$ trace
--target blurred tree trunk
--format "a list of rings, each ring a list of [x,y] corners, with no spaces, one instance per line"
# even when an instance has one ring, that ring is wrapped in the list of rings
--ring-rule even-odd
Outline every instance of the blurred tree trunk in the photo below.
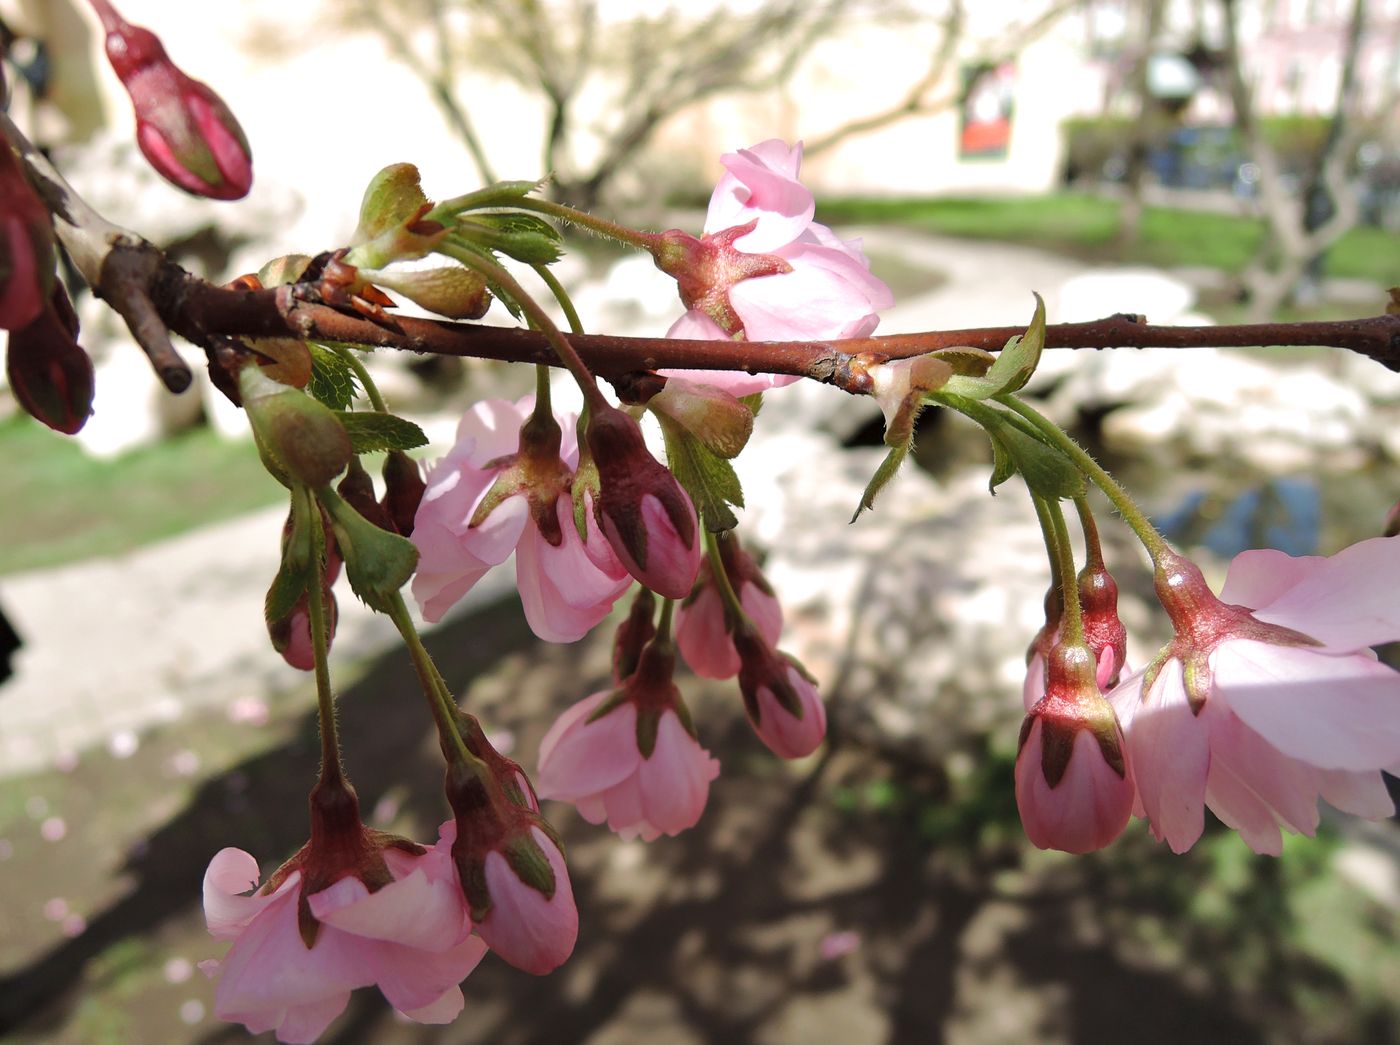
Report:
[[[1246,81],[1238,43],[1237,0],[1222,0],[1225,16],[1226,66],[1236,123],[1245,140],[1251,158],[1259,169],[1260,202],[1266,226],[1264,243],[1242,277],[1249,304],[1249,319],[1269,319],[1294,295],[1310,264],[1358,221],[1360,207],[1348,181],[1354,155],[1367,126],[1356,111],[1357,96],[1356,65],[1366,17],[1366,0],[1354,0],[1344,45],[1338,97],[1326,137],[1312,165],[1303,194],[1296,198],[1289,195],[1283,185],[1280,159],[1262,133],[1250,88]]]
[[[1132,127],[1125,165],[1125,193],[1119,209],[1118,240],[1121,246],[1136,243],[1140,236],[1148,168],[1148,153],[1160,130],[1161,115],[1148,87],[1148,70],[1156,40],[1161,31],[1165,7],[1163,0],[1144,0],[1141,6],[1142,23],[1138,46],[1133,56],[1131,89],[1136,98],[1138,117]]]

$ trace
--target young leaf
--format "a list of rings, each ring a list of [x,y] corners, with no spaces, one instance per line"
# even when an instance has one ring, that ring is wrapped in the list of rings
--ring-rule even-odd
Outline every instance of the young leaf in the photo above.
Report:
[[[359,393],[358,382],[353,368],[338,353],[322,344],[308,342],[312,363],[311,377],[306,389],[319,401],[334,410],[344,411]]]
[[[355,453],[360,454],[392,450],[409,450],[426,445],[428,441],[426,435],[419,426],[412,422],[392,414],[368,411],[341,411],[336,415],[349,435]]]
[[[873,509],[876,496],[894,477],[907,454],[910,446],[910,441],[892,446],[867,485],[856,510],[850,521],[854,523],[864,509]]]
[[[1036,293],[1036,309],[1026,334],[1011,338],[988,370],[980,377],[960,374],[954,375],[944,387],[944,391],[974,400],[981,400],[1017,391],[1027,383],[1037,367],[1044,345],[1046,326],[1044,302]]]
[[[743,506],[742,488],[737,476],[729,462],[710,451],[685,429],[664,415],[658,415],[664,435],[668,466],[692,499],[707,529],[716,533],[736,527],[738,521],[728,506]]]

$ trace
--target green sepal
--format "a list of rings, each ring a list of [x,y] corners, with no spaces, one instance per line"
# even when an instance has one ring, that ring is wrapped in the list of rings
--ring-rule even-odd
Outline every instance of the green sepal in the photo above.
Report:
[[[744,404],[748,408],[755,418],[757,418],[762,408],[764,401],[763,392],[755,392],[748,395],[739,397],[739,401]]]
[[[312,578],[312,556],[318,554],[316,535],[304,495],[297,491],[291,499],[291,527],[282,549],[282,556],[277,573],[266,595],[264,611],[266,620],[270,622],[282,620],[292,613],[300,597],[308,591]]]
[[[1036,308],[1031,322],[1025,334],[1010,338],[988,370],[981,376],[958,374],[950,378],[943,391],[974,400],[982,400],[1015,392],[1027,383],[1038,365],[1044,346],[1046,330],[1046,319],[1043,299],[1036,293]]]
[[[658,735],[661,710],[650,705],[637,707],[635,731],[637,747],[644,760],[649,760],[654,752]]]
[[[562,239],[556,228],[534,215],[518,213],[496,214],[474,214],[469,218],[458,219],[453,228],[454,239],[468,241],[480,248],[501,253],[525,264],[549,265],[562,257]]]
[[[530,832],[523,832],[514,836],[502,850],[507,862],[521,882],[540,893],[547,900],[553,897],[556,887],[556,877],[546,854]]]
[[[307,389],[317,400],[333,410],[345,410],[360,393],[358,378],[352,366],[338,353],[325,345],[315,342],[307,342],[312,360],[312,374]]]
[[[1012,415],[972,400],[944,393],[935,396],[936,400],[963,413],[984,428],[992,442],[994,455],[993,471],[989,485],[992,490],[1018,471],[1030,490],[1041,497],[1053,500],[1071,499],[1083,495],[1087,489],[1084,476],[1070,458],[1057,448],[1022,429]]]
[[[352,591],[371,608],[382,613],[390,613],[394,596],[411,577],[417,564],[418,551],[411,541],[381,528],[366,520],[332,489],[323,486],[313,492],[328,513]]]
[[[851,518],[850,522],[854,523],[863,510],[873,509],[875,500],[880,491],[894,478],[908,453],[910,446],[908,441],[891,448],[864,489],[858,506]]]
[[[352,246],[368,242],[398,227],[418,214],[429,201],[421,189],[419,171],[413,164],[399,163],[386,166],[373,176],[365,191],[360,208],[359,224],[351,241]]]
[[[392,414],[373,411],[362,411],[348,412],[342,411],[335,414],[349,435],[355,454],[363,454],[384,451],[413,449],[426,445],[429,439],[417,424]]]
[[[729,461],[713,453],[683,427],[666,416],[657,414],[664,436],[668,466],[677,480],[690,496],[708,530],[717,533],[737,527],[737,520],[729,506],[743,507],[743,493],[738,477]]]

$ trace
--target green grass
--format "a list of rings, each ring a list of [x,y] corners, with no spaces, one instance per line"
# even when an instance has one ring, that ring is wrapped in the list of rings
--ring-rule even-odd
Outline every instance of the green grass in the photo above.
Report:
[[[823,202],[817,218],[832,224],[893,223],[953,236],[1014,242],[1089,260],[1147,264],[1164,267],[1207,266],[1238,274],[1250,260],[1263,237],[1264,225],[1259,219],[1166,207],[1146,207],[1139,242],[1124,248],[1117,243],[1119,202],[1088,194],[1058,193],[1032,197],[881,199],[854,197]],[[1364,226],[1349,231],[1328,255],[1327,270],[1330,276],[1369,279],[1386,286],[1400,284],[1400,244],[1394,234]]]
[[[0,574],[122,552],[283,499],[283,489],[263,470],[251,442],[226,440],[204,427],[107,461],[87,457],[76,442],[22,416],[0,424],[0,505]]]

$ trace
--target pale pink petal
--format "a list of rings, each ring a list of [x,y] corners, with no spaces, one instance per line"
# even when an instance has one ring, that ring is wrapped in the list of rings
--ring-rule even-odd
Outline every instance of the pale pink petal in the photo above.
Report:
[[[272,895],[240,895],[255,889],[260,879],[259,864],[249,853],[230,846],[219,851],[210,862],[203,880],[203,905],[208,931],[218,939],[235,938],[273,899],[295,887],[300,875],[294,872]]]
[[[288,1008],[278,1024],[274,1024],[278,1040],[289,1045],[309,1045],[317,1040],[330,1024],[346,1008],[350,993],[346,991],[314,1002]],[[258,1033],[264,1029],[275,1029],[271,1027],[256,1030],[251,1025],[248,1030]]]
[[[511,965],[536,975],[546,974],[561,965],[572,952],[578,935],[578,918],[566,864],[557,846],[540,828],[534,827],[531,833],[548,860],[554,876],[554,890],[550,898],[520,880],[500,852],[493,850],[486,855],[484,874],[491,898],[491,908],[477,928],[488,946]]]
[[[1140,799],[1157,838],[1166,840],[1174,852],[1186,852],[1200,836],[1204,825],[1204,795],[1210,757],[1207,728],[1193,715],[1184,690],[1180,660],[1172,659],[1162,668],[1145,702],[1134,708],[1126,722],[1120,714]]]
[[[1322,768],[1353,770],[1377,769],[1394,763],[1400,755],[1400,674],[1365,655],[1331,655],[1303,647],[1289,647],[1244,640],[1224,642],[1212,656],[1216,695],[1226,700],[1235,713],[1281,752]]]
[[[605,692],[589,698],[563,715],[554,728],[564,727],[556,734],[552,728],[541,747],[540,767],[536,784],[541,797],[570,801],[606,790],[634,773],[640,759],[636,739],[636,707],[626,702],[591,723],[585,720],[611,692]]]
[[[761,636],[772,646],[777,646],[783,628],[783,613],[780,601],[775,596],[763,591],[756,583],[744,583],[740,589],[740,603],[745,612],[756,626]]]
[[[1400,538],[1374,538],[1348,547],[1320,562],[1314,562],[1301,580],[1255,614],[1259,619],[1299,631],[1331,647],[1352,650],[1400,639]]]
[[[365,949],[374,946],[325,925],[320,928],[314,948],[307,948],[300,934],[297,919],[297,893],[282,894],[259,915],[236,940],[220,966],[220,977],[216,990],[216,1010],[220,1018],[245,1022],[249,1013],[266,1012],[321,1002],[373,982],[372,972],[365,960]]]
[[[616,600],[631,584],[630,575],[621,570],[611,577],[598,568],[574,529],[571,505],[561,498],[558,508],[562,537],[561,544],[556,547],[547,542],[532,519],[527,525],[516,554],[517,583],[526,617],[537,636],[550,642],[572,642],[580,639],[607,616]]]
[[[863,253],[848,246],[833,235],[828,242],[834,242],[834,246],[820,243],[800,241],[782,249],[777,254],[796,268],[809,268],[823,270],[836,279],[848,285],[863,304],[863,311],[874,312],[891,307],[894,303],[894,297],[888,285],[870,272],[868,260]],[[814,224],[808,232],[812,232],[821,226]]]
[[[792,384],[800,379],[797,375],[751,374],[741,371],[678,369],[665,369],[658,371],[664,377],[676,377],[717,388],[737,397],[749,395]],[[729,340],[728,336],[707,314],[691,309],[674,322],[665,335],[669,338],[704,340]]]
[[[646,539],[646,564],[645,569],[632,559],[611,517],[606,515],[602,519],[603,532],[630,574],[658,594],[667,598],[680,599],[689,595],[699,570],[702,540],[694,507],[684,494],[680,493],[691,519],[691,541],[689,545],[684,542],[661,501],[650,492],[641,497],[640,512]]]
[[[470,456],[472,461],[479,467],[494,459],[516,452],[519,446],[519,428],[533,410],[534,396],[526,396],[514,403],[500,399],[490,399],[477,402],[464,415],[458,425],[456,436],[458,445],[469,441],[469,448],[463,448]]]
[[[515,495],[506,499],[494,508],[480,524],[464,530],[460,538],[460,545],[463,551],[474,560],[494,565],[505,561],[520,541],[529,517],[528,503],[523,495]]]
[[[456,987],[479,963],[487,950],[486,942],[472,933],[456,945],[442,952],[432,952],[393,943],[383,943],[372,950],[374,980],[390,1004],[421,1022],[446,1022],[452,1018],[433,1020],[421,1018],[412,1014],[423,1009],[429,1012],[446,997],[450,1007],[454,991],[458,999],[456,1011],[460,1011],[460,992]]]
[[[720,159],[728,172],[720,179],[712,196],[704,228],[707,233],[713,233],[758,220],[755,229],[735,242],[737,248],[748,253],[767,253],[795,239],[809,224],[815,210],[814,197],[797,179],[801,158],[801,143],[790,148],[780,140],[771,139],[753,147],[724,155]]]
[[[1227,767],[1212,763],[1208,777],[1206,799],[1212,810],[1228,828],[1236,830],[1253,851],[1262,855],[1279,856],[1282,851],[1282,837],[1277,820],[1268,806]]]
[[[1377,771],[1352,772],[1337,770],[1317,770],[1321,797],[1338,810],[1369,819],[1377,820],[1389,818],[1396,814],[1396,805],[1391,797],[1383,776]]]
[[[1201,713],[1209,728],[1211,749],[1211,766],[1207,784],[1207,803],[1224,820],[1226,815],[1211,801],[1210,795],[1218,773],[1227,774],[1268,810],[1270,818],[1295,833],[1314,834],[1319,820],[1316,802],[1318,791],[1317,769],[1281,753],[1241,721],[1222,700],[1210,700]]]
[[[416,1009],[399,1010],[404,1016],[418,1023],[434,1025],[445,1025],[453,1022],[464,1009],[464,997],[459,987],[453,987],[445,992],[430,1004]],[[482,943],[482,954],[486,952]]]
[[[659,836],[660,830],[648,820],[639,763],[638,771],[633,773],[602,793],[601,800],[606,812],[608,827],[624,840],[631,840],[639,835],[648,842]]]
[[[371,893],[359,879],[351,876],[342,879],[327,889],[312,895],[308,899],[312,914],[324,923],[361,937],[394,943],[421,950],[440,952],[457,945],[472,929],[461,891],[455,882],[430,882],[422,869],[415,869],[412,873]]]
[[[646,822],[664,834],[674,835],[693,826],[698,820],[707,801],[710,782],[718,776],[719,764],[682,726],[675,712],[668,710],[661,714],[652,756],[642,761],[638,775]]]
[[[814,268],[801,268],[788,273],[745,279],[730,289],[730,303],[743,323],[745,338],[750,341],[810,340],[849,337],[868,330],[872,309],[859,288],[826,270]]]
[[[681,606],[677,614],[676,644],[689,667],[699,676],[714,679],[727,679],[737,675],[742,665],[731,636],[726,629],[722,598],[712,583],[703,585],[692,601]]]
[[[1320,563],[1326,560],[1321,556],[1295,557],[1274,549],[1255,549],[1241,552],[1231,561],[1220,595],[1220,601],[1253,609],[1268,605],[1301,581]]]

